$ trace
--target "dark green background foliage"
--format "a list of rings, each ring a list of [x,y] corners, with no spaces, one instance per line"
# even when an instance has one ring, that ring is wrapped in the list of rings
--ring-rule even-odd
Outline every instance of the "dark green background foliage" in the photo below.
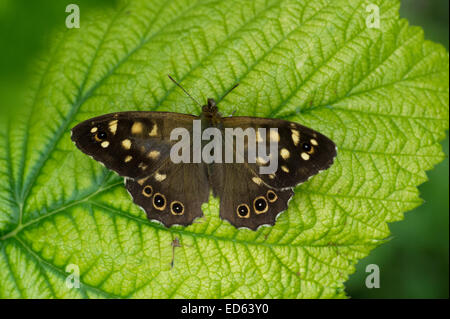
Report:
[[[33,73],[30,69],[32,61],[40,52],[44,52],[46,48],[46,39],[51,35],[51,30],[64,24],[66,17],[65,10],[66,6],[72,2],[68,1],[46,0],[32,1],[20,0],[16,1],[2,0],[0,3],[0,47],[2,48],[0,54],[0,95],[2,98],[0,101],[0,110],[8,105],[15,105],[16,96],[20,93],[27,73]],[[80,0],[75,2],[87,10],[97,8],[114,6],[116,0]]]
[[[346,284],[346,295],[355,298],[389,297],[404,298],[421,298],[448,297],[448,285],[449,261],[448,257],[449,225],[448,215],[449,205],[449,185],[448,136],[443,143],[446,156],[445,160],[428,173],[429,181],[420,186],[420,192],[425,204],[406,214],[403,221],[390,224],[391,235],[390,240],[373,250],[369,256],[359,261],[355,272]],[[7,112],[21,104],[18,99],[27,99],[27,85],[30,77],[35,71],[34,66],[41,54],[46,54],[49,42],[57,29],[61,29],[66,16],[64,12],[65,6],[73,1],[42,0],[38,1],[0,1],[0,112]],[[404,0],[399,14],[409,19],[411,25],[420,25],[424,30],[426,39],[441,43],[448,49],[448,0]],[[381,272],[381,289],[367,289],[364,284],[366,264],[379,264]],[[75,2],[82,7],[83,14],[92,10],[102,9],[106,10],[115,6],[115,1],[96,1],[80,0]],[[87,287],[87,295],[97,297],[105,296],[100,290],[96,292],[96,287]],[[342,296],[342,291],[325,291],[317,296]],[[106,285],[107,296],[122,296],[120,292]],[[170,246],[166,248],[166,259],[170,260]],[[209,94],[209,92],[200,92],[195,87],[191,89],[198,94]],[[142,219],[140,225],[153,227]],[[289,266],[289,257],[282,261]],[[280,291],[279,296],[290,296]],[[117,188],[115,192],[121,195],[121,189]],[[8,260],[14,260],[14,255],[10,255]],[[6,255],[5,249],[0,249],[1,253]],[[92,282],[95,278],[83,278]],[[132,218],[139,220],[138,214]],[[259,83],[254,83],[256,90]],[[177,97],[178,101],[186,99]],[[102,106],[98,106],[99,110],[103,110]],[[151,293],[143,293],[145,297]]]

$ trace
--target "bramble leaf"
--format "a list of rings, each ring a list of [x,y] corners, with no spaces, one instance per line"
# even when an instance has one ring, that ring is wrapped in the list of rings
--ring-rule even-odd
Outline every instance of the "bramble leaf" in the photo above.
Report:
[[[388,223],[402,219],[404,213],[421,204],[417,187],[426,180],[425,172],[443,159],[440,142],[448,126],[449,76],[448,53],[440,46],[424,40],[422,30],[399,18],[397,1],[214,0],[170,0],[166,1],[137,1],[121,4],[115,9],[83,13],[80,29],[65,29],[54,35],[49,50],[36,65],[38,71],[29,91],[29,98],[17,116],[0,124],[0,217],[0,298],[95,298],[99,297],[126,298],[328,298],[345,297],[344,284],[355,264],[389,236]],[[241,84],[218,105],[223,114],[284,118],[301,123],[330,137],[339,147],[334,166],[297,188],[288,210],[280,216],[274,227],[264,227],[255,232],[246,229],[238,230],[218,217],[218,200],[211,199],[204,209],[205,216],[192,226],[166,228],[148,220],[127,193],[120,178],[83,154],[70,141],[70,129],[82,120],[106,113],[131,110],[159,110],[198,114],[200,109],[166,77],[171,74],[198,99],[219,98],[237,82]],[[369,4],[379,5],[380,28],[368,28]],[[79,268],[81,288],[70,288],[65,284],[72,265]],[[171,247],[175,238],[179,239],[181,247]]]

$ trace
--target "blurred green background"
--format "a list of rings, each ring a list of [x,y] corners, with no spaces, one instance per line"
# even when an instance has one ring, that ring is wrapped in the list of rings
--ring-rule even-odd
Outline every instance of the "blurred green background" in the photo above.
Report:
[[[77,3],[82,10],[80,14],[81,20],[83,12],[88,11],[90,8],[111,6],[115,5],[116,0],[78,0],[74,1],[66,0],[0,0],[0,115],[4,112],[14,109],[21,104],[16,100],[26,96],[26,87],[23,85],[29,75],[33,73],[32,67],[34,59],[39,56],[39,53],[45,51],[47,38],[51,36],[51,30],[57,27],[65,26],[65,20],[68,14],[65,11],[66,6],[71,3]]]
[[[425,203],[414,211],[406,213],[404,221],[391,224],[392,239],[372,252],[370,256],[360,261],[355,272],[347,284],[347,294],[353,298],[449,298],[449,162],[448,158],[449,144],[448,136],[443,143],[446,159],[428,174],[430,180],[421,186],[420,190]],[[6,111],[5,105],[17,105],[17,98],[25,93],[23,84],[28,75],[33,59],[45,50],[46,38],[54,27],[64,25],[66,14],[61,14],[67,5],[75,1],[47,0],[32,1],[28,0],[0,0],[0,112]],[[424,29],[426,38],[442,44],[448,49],[449,41],[449,0],[403,0],[400,14],[409,20],[411,25],[419,25]],[[366,269],[367,264],[377,264],[380,268],[380,289],[369,289],[365,287]],[[81,15],[91,7],[115,5],[113,0],[77,0],[76,2],[82,9]]]

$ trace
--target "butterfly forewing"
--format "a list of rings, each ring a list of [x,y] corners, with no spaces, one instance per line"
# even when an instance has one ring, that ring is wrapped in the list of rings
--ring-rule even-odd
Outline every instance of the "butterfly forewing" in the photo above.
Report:
[[[256,160],[252,163],[245,164],[268,185],[277,189],[282,189],[291,188],[307,180],[321,171],[330,167],[336,155],[336,146],[329,138],[311,129],[293,122],[277,119],[272,119],[249,117],[233,117],[229,118],[224,118],[224,128],[233,128],[238,127],[243,129],[252,128],[256,131],[260,128],[265,128],[266,136],[259,137],[266,143],[266,155],[270,155],[270,160],[276,159],[277,166],[275,171],[267,174],[261,174],[260,166],[267,166],[271,164],[266,160],[259,160],[260,158],[256,151]],[[275,154],[270,153],[270,142],[276,142],[276,149]],[[248,146],[246,143],[242,157],[248,160]]]
[[[169,158],[171,146],[175,143],[170,140],[170,134],[173,129],[181,126],[192,130],[192,120],[198,117],[182,114],[162,112],[119,112],[90,119],[79,124],[72,129],[72,139],[78,148],[95,159],[124,177],[137,178],[148,176],[153,173]]]

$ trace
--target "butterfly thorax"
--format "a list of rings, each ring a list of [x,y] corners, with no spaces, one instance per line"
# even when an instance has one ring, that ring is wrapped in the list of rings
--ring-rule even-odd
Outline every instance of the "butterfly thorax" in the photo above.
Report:
[[[222,122],[222,117],[220,113],[218,112],[218,108],[216,103],[214,99],[208,97],[207,104],[202,106],[202,112],[200,116],[201,119],[205,126],[218,126],[218,124]]]

